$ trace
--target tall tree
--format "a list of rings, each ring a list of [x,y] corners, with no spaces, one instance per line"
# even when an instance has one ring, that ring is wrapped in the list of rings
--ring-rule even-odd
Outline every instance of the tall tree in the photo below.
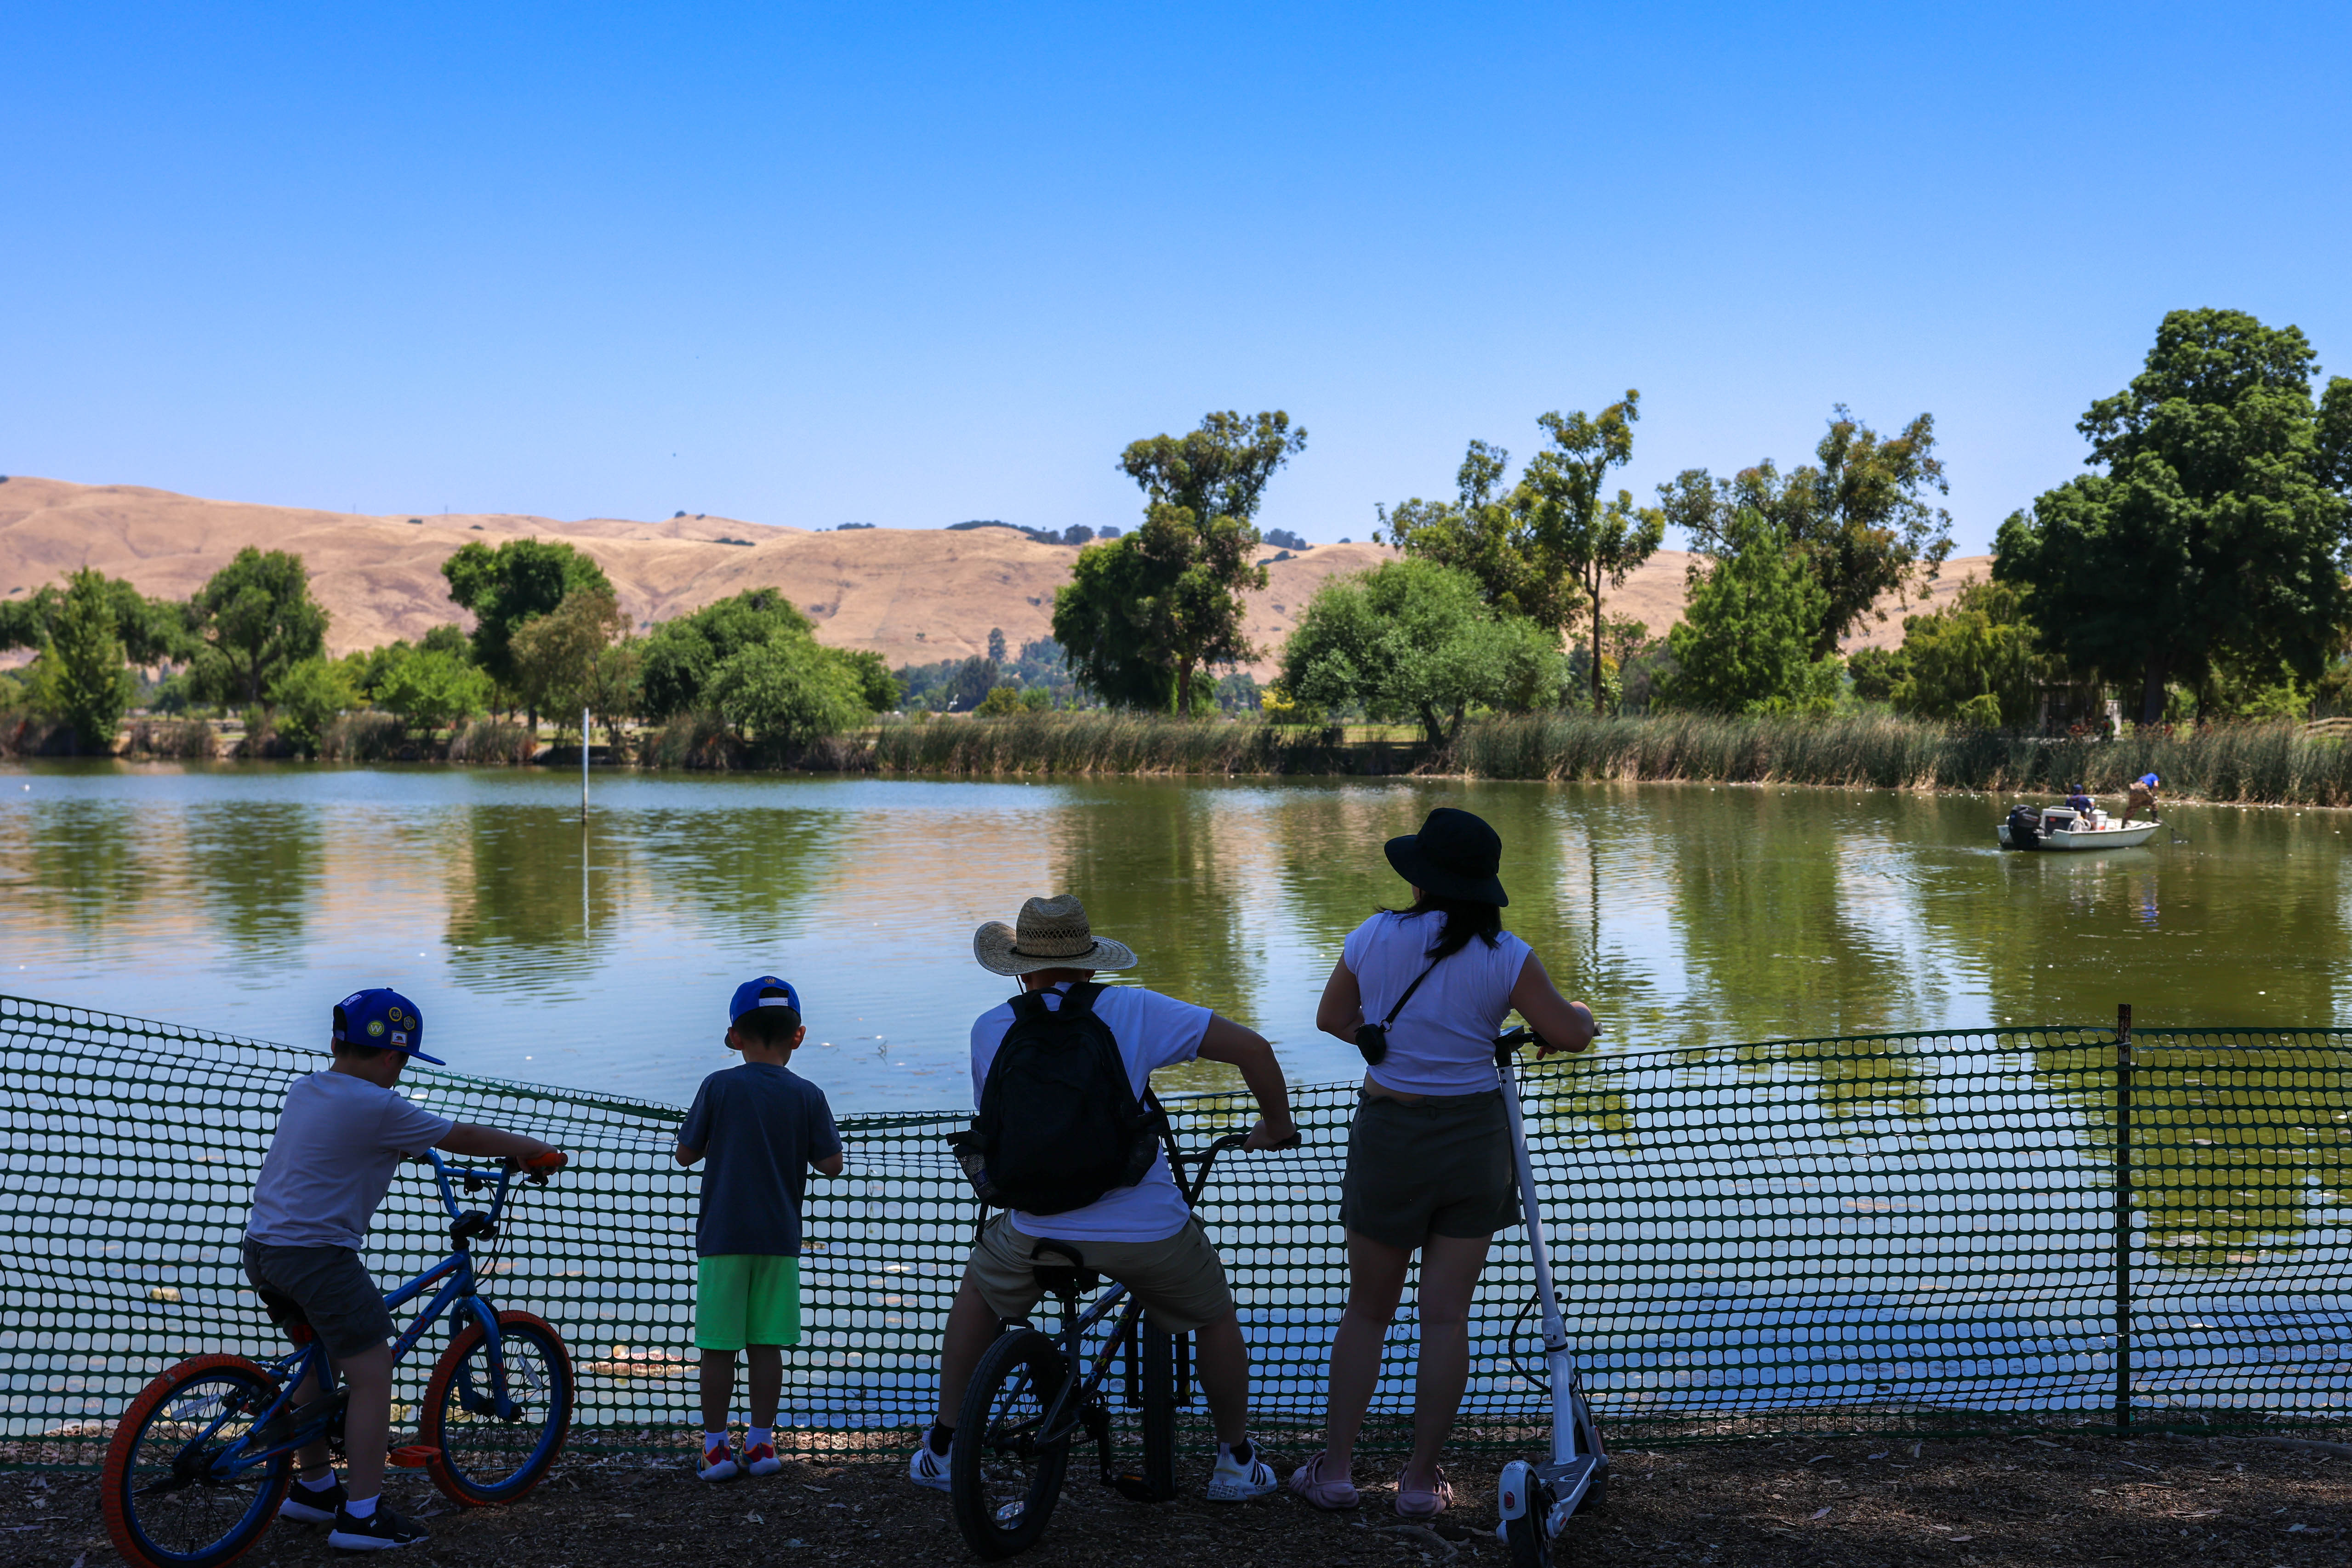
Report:
[[[1630,461],[1640,394],[1629,388],[1622,401],[1591,417],[1580,410],[1565,417],[1555,412],[1541,416],[1538,422],[1552,442],[1528,466],[1524,486],[1538,499],[1531,510],[1535,533],[1547,558],[1562,563],[1576,581],[1587,610],[1591,637],[1591,687],[1594,714],[1605,712],[1602,659],[1604,584],[1614,589],[1658,548],[1664,536],[1664,516],[1654,509],[1635,510],[1630,491],[1620,489],[1612,499],[1603,498],[1607,472]]]
[[[1822,609],[1809,637],[1814,659],[1836,652],[1839,640],[1866,617],[1888,620],[1881,598],[1916,590],[1921,597],[1953,548],[1949,513],[1928,499],[1948,489],[1941,461],[1936,457],[1932,415],[1922,413],[1894,437],[1882,437],[1838,405],[1815,454],[1819,466],[1801,466],[1783,477],[1769,458],[1725,480],[1693,468],[1658,488],[1664,521],[1687,531],[1695,550],[1710,556],[1721,553],[1733,519],[1741,509],[1753,509],[1780,530],[1824,592]]]
[[[116,632],[130,664],[146,666],[168,660],[185,660],[194,650],[184,606],[175,602],[144,597],[129,581],[99,576],[105,602],[115,617]],[[46,584],[24,600],[0,600],[0,649],[40,647],[64,605],[65,595],[55,584]]]
[[[553,611],[574,591],[596,588],[612,595],[614,587],[595,562],[566,542],[523,539],[503,542],[495,551],[479,542],[467,544],[446,560],[441,570],[450,587],[450,599],[475,615],[474,660],[504,689],[520,690],[510,644],[516,632],[531,618]]]
[[[611,726],[628,696],[625,681],[618,679],[614,647],[629,625],[611,589],[591,586],[569,594],[555,609],[521,624],[509,641],[516,674],[516,688],[534,711],[543,707],[556,715],[560,728],[582,710],[592,710]]]
[[[1231,411],[1208,413],[1197,428],[1180,437],[1163,435],[1130,443],[1118,465],[1143,490],[1147,502],[1144,525],[1112,546],[1131,553],[1140,564],[1140,594],[1127,609],[1124,619],[1152,658],[1173,669],[1177,707],[1188,716],[1193,711],[1193,674],[1204,665],[1238,662],[1255,655],[1244,634],[1242,593],[1264,587],[1266,572],[1253,560],[1261,540],[1253,521],[1272,476],[1306,445],[1307,432],[1292,428],[1286,412],[1263,412],[1247,418]]]
[[[103,752],[110,750],[121,719],[135,691],[108,578],[88,568],[73,573],[43,639],[31,696],[37,708],[73,729],[79,748]]]
[[[1683,620],[1671,630],[1668,646],[1678,666],[1664,692],[1671,706],[1737,713],[1784,712],[1801,709],[1835,664],[1810,657],[1811,629],[1819,621],[1824,595],[1779,526],[1759,512],[1744,507],[1727,521],[1712,563],[1692,586]]]
[[[757,588],[713,603],[692,614],[658,624],[645,639],[641,666],[641,700],[646,716],[660,721],[679,713],[710,710],[709,683],[716,668],[743,649],[789,635],[814,643],[814,627],[804,615],[776,588]]]
[[[1427,501],[1416,498],[1376,510],[1380,522],[1372,539],[1394,543],[1406,554],[1468,573],[1477,582],[1482,599],[1500,612],[1521,615],[1557,636],[1570,624],[1582,601],[1564,563],[1551,557],[1533,517],[1533,493],[1524,485],[1504,485],[1509,455],[1506,449],[1473,439],[1457,471],[1455,500]]]
[[[2095,402],[2076,426],[2093,447],[2087,463],[2105,468],[2047,492],[2003,524],[1997,538],[1994,577],[2029,587],[2047,642],[2074,666],[2139,675],[2142,723],[2162,719],[2168,681],[2201,682],[2221,655],[2242,672],[2317,676],[2352,621],[2352,595],[2345,581],[2352,489],[2352,381],[2335,377],[2315,405],[2315,353],[2297,327],[2272,329],[2244,311],[2182,310],[2166,315],[2141,373],[2122,393]]]
[[[322,655],[330,614],[310,597],[307,571],[299,555],[247,546],[207,582],[190,602],[189,624],[202,645],[192,670],[196,685],[215,700],[262,704],[277,677],[296,663]]]
[[[1145,638],[1132,618],[1135,607],[1145,593],[1150,567],[1127,538],[1082,548],[1074,564],[1072,581],[1056,590],[1051,624],[1054,640],[1063,648],[1074,680],[1101,702],[1115,707],[1165,712],[1174,705],[1174,671]],[[954,698],[968,712],[993,684],[997,668],[978,657],[967,660],[956,678]]]

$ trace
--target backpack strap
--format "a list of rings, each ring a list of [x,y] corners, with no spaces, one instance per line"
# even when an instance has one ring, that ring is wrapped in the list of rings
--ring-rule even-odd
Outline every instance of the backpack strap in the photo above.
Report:
[[[1062,1008],[1066,1011],[1074,1009],[1092,1013],[1095,1001],[1106,988],[1103,984],[1094,982],[1074,983],[1066,994]]]

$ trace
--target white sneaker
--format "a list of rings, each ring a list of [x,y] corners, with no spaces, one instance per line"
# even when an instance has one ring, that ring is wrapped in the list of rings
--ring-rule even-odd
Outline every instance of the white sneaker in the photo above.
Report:
[[[707,1482],[724,1482],[735,1479],[741,1471],[731,1447],[711,1446],[706,1449],[703,1461],[697,1469],[698,1479]]]
[[[1253,1458],[1246,1465],[1241,1462],[1221,1447],[1206,1490],[1206,1498],[1213,1501],[1245,1501],[1266,1496],[1278,1489],[1279,1483],[1274,1470],[1253,1447]]]
[[[927,1436],[919,1441],[919,1447],[908,1461],[908,1479],[916,1486],[941,1492],[950,1491],[950,1456],[940,1455],[931,1450]]]

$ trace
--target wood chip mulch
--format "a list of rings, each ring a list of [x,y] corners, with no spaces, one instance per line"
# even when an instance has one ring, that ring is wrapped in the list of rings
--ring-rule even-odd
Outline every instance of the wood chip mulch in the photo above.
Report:
[[[2116,1440],[2058,1430],[2042,1436],[1954,1440],[1762,1440],[1615,1454],[1608,1502],[1578,1517],[1553,1558],[1560,1565],[1697,1564],[1711,1568],[1868,1568],[1888,1565],[2199,1564],[2200,1568],[2342,1568],[2352,1560],[2352,1447],[2227,1438]],[[583,1568],[623,1563],[881,1565],[915,1568],[977,1562],[954,1530],[944,1497],[908,1487],[899,1455],[825,1465],[793,1462],[780,1477],[700,1485],[681,1458],[569,1454],[538,1492],[511,1509],[453,1510],[418,1471],[395,1471],[386,1491],[393,1506],[427,1521],[431,1543],[395,1559],[415,1568]],[[1391,1511],[1393,1464],[1359,1463],[1364,1506],[1357,1514],[1320,1514],[1286,1494],[1251,1505],[1130,1504],[1098,1486],[1079,1454],[1045,1543],[1021,1562],[1033,1568],[1276,1568],[1507,1564],[1507,1550],[1494,1537],[1494,1479],[1505,1455],[1466,1455],[1450,1468],[1458,1503],[1435,1527],[1400,1527]],[[118,1563],[99,1521],[92,1471],[20,1469],[0,1472],[0,1565],[96,1568]],[[268,1568],[341,1563],[319,1531],[288,1523],[273,1529],[241,1563]],[[1304,1454],[1269,1447],[1266,1455],[1286,1476]]]

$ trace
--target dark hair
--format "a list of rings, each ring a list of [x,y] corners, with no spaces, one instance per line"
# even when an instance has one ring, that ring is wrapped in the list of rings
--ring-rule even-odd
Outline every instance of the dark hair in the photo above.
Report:
[[[789,1043],[793,1033],[803,1026],[798,1011],[789,1005],[762,1005],[752,1007],[735,1021],[735,1026],[749,1037],[769,1046]],[[760,995],[762,1004],[769,998],[779,998],[788,994],[781,988],[771,986],[762,989]]]
[[[338,1005],[332,1010],[333,1036],[330,1037],[332,1057],[363,1061],[375,1059],[390,1047],[341,1038],[352,1031],[343,1006]]]
[[[1423,890],[1415,902],[1402,910],[1382,910],[1406,917],[1439,912],[1445,920],[1439,941],[1424,954],[1433,960],[1447,957],[1467,946],[1473,936],[1483,940],[1489,948],[1496,947],[1502,929],[1500,906],[1486,901],[1453,898]]]

